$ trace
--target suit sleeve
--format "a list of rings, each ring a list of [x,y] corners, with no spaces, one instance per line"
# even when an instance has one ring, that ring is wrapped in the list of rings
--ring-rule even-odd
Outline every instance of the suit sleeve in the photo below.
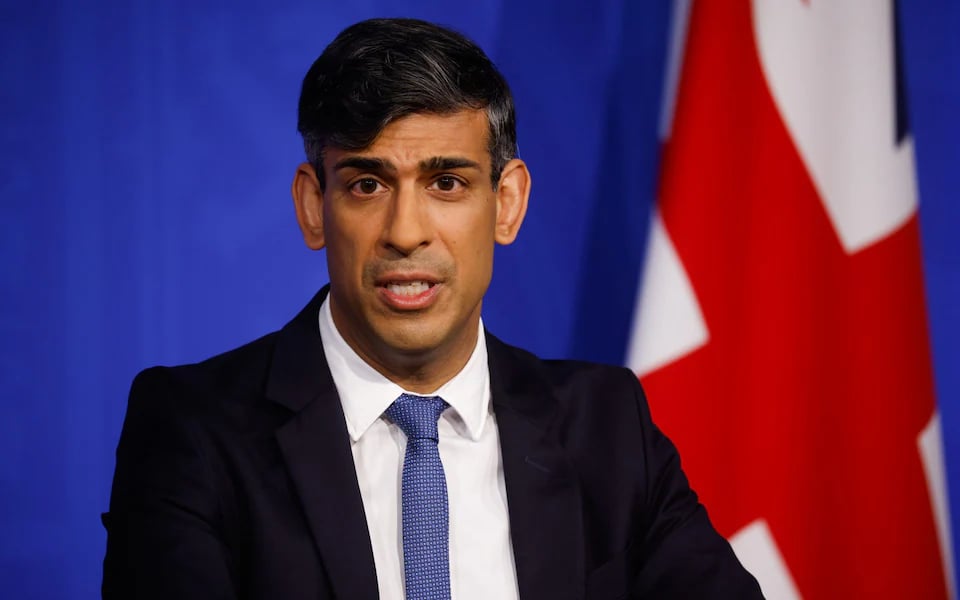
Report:
[[[168,369],[157,368],[141,372],[133,382],[126,416],[117,451],[117,459],[109,510],[102,518],[108,534],[101,595],[107,600],[148,599],[233,599],[235,595],[230,574],[232,569],[219,529],[219,506],[212,472],[203,451],[196,419],[191,419],[189,396],[173,380]]]
[[[631,374],[643,441],[645,479],[647,484],[644,511],[647,521],[641,545],[640,569],[634,581],[632,597],[645,598],[750,599],[763,597],[756,580],[743,568],[726,539],[716,531],[681,469],[680,457],[674,445],[653,423],[645,396],[635,376]]]

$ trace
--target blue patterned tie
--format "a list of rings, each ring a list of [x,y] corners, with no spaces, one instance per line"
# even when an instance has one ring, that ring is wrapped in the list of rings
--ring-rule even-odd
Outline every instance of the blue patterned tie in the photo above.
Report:
[[[448,502],[446,482],[438,448],[438,417],[449,405],[438,396],[424,397],[404,393],[384,412],[408,436],[402,476],[402,527],[406,596],[407,600],[450,600],[448,534]]]

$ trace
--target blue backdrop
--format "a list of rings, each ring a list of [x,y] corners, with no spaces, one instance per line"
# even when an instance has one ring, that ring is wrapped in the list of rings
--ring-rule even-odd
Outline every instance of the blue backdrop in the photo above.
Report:
[[[520,0],[456,4],[441,0],[344,2],[173,0],[156,4],[104,0],[93,10],[84,2],[37,0],[31,3],[4,1],[0,12],[0,196],[3,202],[0,313],[0,594],[11,599],[96,597],[105,539],[98,517],[106,504],[129,380],[145,365],[198,360],[282,326],[326,279],[323,256],[306,251],[297,229],[287,188],[303,152],[294,125],[300,77],[328,41],[350,22],[373,16],[416,16],[456,26],[485,47],[510,80],[518,104],[521,153],[535,174],[531,209],[517,245],[498,250],[496,272],[484,310],[488,326],[508,340],[545,355],[622,362],[644,244],[647,214],[655,186],[658,111],[670,17],[670,2]],[[943,415],[955,520],[960,522],[960,377],[958,373],[960,282],[959,208],[951,196],[960,188],[960,41],[960,5],[949,0],[916,0],[901,6],[912,124],[916,139],[927,286],[939,400]]]

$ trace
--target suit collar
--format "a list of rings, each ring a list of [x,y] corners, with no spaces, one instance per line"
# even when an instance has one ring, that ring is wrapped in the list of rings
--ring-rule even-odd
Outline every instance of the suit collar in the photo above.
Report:
[[[583,508],[575,469],[556,437],[556,428],[561,417],[559,405],[546,378],[542,361],[527,352],[508,346],[487,333],[493,406],[499,431],[513,547],[521,598],[573,599],[582,597],[584,586],[584,536],[582,520]]]
[[[275,433],[308,522],[336,598],[377,598],[378,590],[374,560],[348,436],[340,402],[325,359],[316,320],[320,304],[328,291],[325,286],[292,321],[279,332],[266,387],[266,394],[269,399],[286,407],[296,414]]]

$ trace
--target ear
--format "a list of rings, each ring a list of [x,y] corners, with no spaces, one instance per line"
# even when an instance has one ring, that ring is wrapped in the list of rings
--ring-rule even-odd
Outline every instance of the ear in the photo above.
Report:
[[[322,249],[325,245],[322,214],[323,204],[323,193],[320,187],[316,172],[312,165],[306,162],[298,165],[292,184],[291,191],[295,207],[296,216],[307,246],[313,250]]]
[[[502,172],[497,190],[497,211],[494,241],[502,245],[510,244],[515,240],[526,213],[531,184],[531,178],[525,163],[519,159],[512,159],[505,166]]]

